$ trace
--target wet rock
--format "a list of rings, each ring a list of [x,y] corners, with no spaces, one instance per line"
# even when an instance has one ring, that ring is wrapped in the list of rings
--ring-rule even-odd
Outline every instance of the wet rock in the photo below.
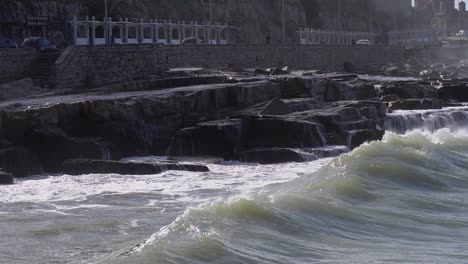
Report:
[[[268,75],[272,72],[267,71],[269,70],[261,69],[255,69],[254,72],[254,74],[259,75]]]
[[[41,174],[42,170],[41,165],[39,160],[32,152],[27,149],[23,147],[16,147],[12,148],[0,149],[0,167],[6,172],[11,174],[15,177],[24,177]]]
[[[396,95],[402,99],[408,99],[431,98],[438,98],[438,94],[436,88],[430,85],[418,83],[418,82],[411,81],[409,82],[391,82],[382,84],[378,91],[377,95],[381,97],[388,95]]]
[[[240,119],[231,119],[227,120],[222,120],[207,122],[199,124],[195,127],[180,130],[176,135],[170,148],[169,155],[174,156],[211,156],[222,157],[226,159],[233,159],[241,145],[243,134],[243,121]]]
[[[304,148],[300,149],[284,148],[270,148],[254,149],[244,152],[240,160],[244,162],[250,162],[264,164],[273,164],[291,162],[302,162],[311,161],[322,158],[330,157],[334,157],[339,155],[348,151],[348,148],[344,146],[328,146],[330,147],[316,148]]]
[[[111,150],[106,142],[99,138],[80,138],[68,137],[63,131],[53,127],[47,128],[30,131],[28,134],[26,145],[30,149],[37,154],[43,165],[43,169],[47,172],[59,172],[61,164],[68,159],[76,159],[80,158],[95,159],[117,159],[121,156],[116,152]]]
[[[277,98],[268,103],[266,107],[261,111],[259,113],[260,116],[267,115],[282,115],[289,114],[290,112],[288,105],[278,98]]]
[[[395,94],[389,94],[391,95],[386,95],[381,97],[380,100],[380,101],[385,102],[389,102],[396,101],[400,100],[399,96]]]
[[[278,117],[260,118],[256,118],[256,117],[244,122],[248,122],[246,128],[246,144],[249,149],[258,148],[266,148],[270,147],[289,148],[318,147],[325,145],[325,141],[319,124],[313,122],[291,118]]]
[[[298,119],[302,119],[320,123],[324,129],[327,142],[330,144],[341,145],[341,144],[348,145],[349,135],[353,130],[366,130],[375,131],[383,127],[383,121],[387,113],[387,108],[385,104],[379,101],[343,101],[331,104],[323,108],[290,114],[292,116]]]
[[[318,100],[314,98],[295,98],[291,99],[282,99],[281,101],[285,103],[289,109],[290,113],[297,112],[301,112],[310,110],[315,109],[319,109],[324,107],[328,104],[326,103]]]
[[[440,98],[441,99],[449,101],[450,100],[455,100],[461,102],[468,102],[468,85],[464,84],[456,84],[452,85],[445,85],[442,87],[438,89],[438,94]]]
[[[348,148],[353,149],[367,142],[373,141],[382,140],[383,136],[384,136],[385,132],[384,130],[372,130],[367,129],[363,130],[351,131],[349,133],[349,143]]]
[[[271,82],[278,83],[281,90],[281,98],[290,98],[309,97],[310,93],[310,90],[309,83],[308,79],[298,78],[274,78]]]
[[[356,80],[350,81],[330,81],[326,87],[325,97],[324,100],[329,102],[345,100],[364,100],[373,98],[377,96],[375,87],[373,83],[369,83]]]
[[[429,99],[407,99],[395,101],[389,103],[389,109],[392,110],[415,110],[436,109],[441,109],[442,107],[439,99],[431,98]]]
[[[12,174],[4,172],[0,170],[0,185],[9,185],[14,183],[14,178]]]
[[[288,67],[283,67],[285,68],[276,68],[270,69],[268,70],[272,76],[277,75],[282,75],[289,74]]]
[[[183,164],[175,163],[164,163],[160,162],[156,163],[143,163],[135,162],[113,161],[77,159],[74,160],[68,160],[64,162],[62,167],[63,173],[71,175],[96,174],[110,174],[133,175],[145,175],[158,174],[164,171],[169,170],[191,171],[196,172],[206,172],[210,170],[204,165]]]
[[[453,79],[458,78],[458,76],[457,69],[452,69],[452,71],[448,71],[450,70],[446,68],[444,70],[430,69],[421,71],[419,76],[423,79],[428,80],[432,80],[449,79]]]
[[[302,162],[307,161],[306,156],[293,149],[279,148],[267,148],[263,149],[255,149],[244,152],[243,156],[241,157],[241,161],[246,162],[251,162],[263,164],[271,164],[291,162]]]

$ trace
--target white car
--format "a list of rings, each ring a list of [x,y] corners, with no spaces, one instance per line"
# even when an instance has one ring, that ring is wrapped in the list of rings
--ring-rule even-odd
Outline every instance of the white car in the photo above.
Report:
[[[440,41],[441,48],[442,46],[443,48],[446,47],[450,47],[450,42],[446,41]]]
[[[361,39],[360,41],[359,39],[356,43],[356,45],[367,45],[367,46],[371,45],[371,44],[370,40],[366,39]]]

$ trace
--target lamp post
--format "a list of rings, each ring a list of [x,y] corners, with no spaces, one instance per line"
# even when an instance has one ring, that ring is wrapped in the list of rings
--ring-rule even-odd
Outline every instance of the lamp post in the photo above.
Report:
[[[105,16],[104,20],[105,26],[105,40],[106,44],[109,44],[109,41],[108,36],[109,38],[108,29],[108,1],[106,0],[104,0],[105,10]]]
[[[286,27],[285,23],[286,25],[285,18],[285,0],[283,0],[282,3],[282,32],[283,44],[287,43],[286,42]]]
[[[209,0],[209,12],[210,20],[209,33],[209,37],[208,37],[210,44],[209,42],[210,46],[213,42],[212,39],[213,32],[212,31],[213,18],[212,5],[212,0]]]
[[[341,0],[338,0],[338,27],[340,32],[342,29],[341,20],[342,22],[341,15]]]

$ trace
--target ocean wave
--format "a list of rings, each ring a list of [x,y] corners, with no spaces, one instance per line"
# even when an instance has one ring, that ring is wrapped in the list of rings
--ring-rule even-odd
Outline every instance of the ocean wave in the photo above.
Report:
[[[433,133],[416,130],[403,135],[388,132],[382,141],[368,143],[347,154],[343,154],[315,173],[288,182],[268,186],[244,197],[235,197],[188,210],[171,224],[163,228],[144,242],[132,249],[104,261],[108,263],[316,263],[358,263],[363,253],[369,261],[410,263],[415,262],[437,263],[441,261],[448,263],[459,263],[460,259],[468,256],[459,244],[467,235],[465,228],[468,224],[468,218],[467,203],[463,193],[468,187],[468,136],[467,130],[451,131],[443,129]]]

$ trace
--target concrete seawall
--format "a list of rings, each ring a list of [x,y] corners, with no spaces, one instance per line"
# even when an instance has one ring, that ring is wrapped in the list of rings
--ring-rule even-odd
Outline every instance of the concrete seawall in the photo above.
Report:
[[[93,87],[142,78],[167,68],[188,66],[244,68],[251,67],[270,67],[287,66],[298,69],[310,69],[343,70],[344,62],[350,62],[360,69],[366,70],[373,65],[379,65],[391,62],[400,62],[403,58],[403,49],[380,46],[361,47],[339,46],[274,45],[259,45],[239,44],[235,45],[212,46],[208,45],[185,46],[139,45],[77,47],[71,47],[56,61],[56,82],[58,87]]]
[[[11,81],[27,77],[31,63],[36,57],[36,51],[32,49],[0,49],[0,83]]]
[[[279,67],[288,66],[294,69],[317,69],[342,71],[345,62],[351,62],[358,70],[367,71],[376,68],[383,64],[402,61],[404,57],[404,52],[401,48],[381,46],[345,46],[299,45],[295,44],[275,45],[242,44],[230,45],[196,45],[192,46],[178,45],[168,45],[141,44],[137,45],[89,46],[72,46],[66,49],[52,67],[51,82],[58,88],[86,88],[100,86],[143,78],[169,68],[192,66],[218,68],[222,67],[241,68],[268,67]],[[7,51],[8,55],[0,64],[3,71],[0,76],[0,82],[21,78],[26,75],[28,67],[34,59],[36,55],[34,51],[24,50]]]

